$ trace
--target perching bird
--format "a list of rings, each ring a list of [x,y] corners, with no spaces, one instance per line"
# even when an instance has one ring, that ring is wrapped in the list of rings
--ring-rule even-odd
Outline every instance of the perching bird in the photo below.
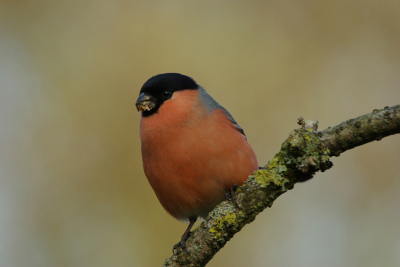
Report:
[[[233,188],[237,185],[242,185],[258,166],[256,155],[248,142],[243,130],[236,122],[229,112],[217,102],[200,86],[190,77],[176,73],[166,73],[157,75],[149,79],[142,87],[135,106],[141,113],[140,129],[141,147],[144,171],[150,184],[164,209],[178,220],[186,220],[190,222],[179,243],[175,245],[173,250],[180,246],[187,251],[185,243],[190,234],[190,230],[198,217],[205,218],[214,207],[225,199],[230,193],[232,201],[236,202]]]

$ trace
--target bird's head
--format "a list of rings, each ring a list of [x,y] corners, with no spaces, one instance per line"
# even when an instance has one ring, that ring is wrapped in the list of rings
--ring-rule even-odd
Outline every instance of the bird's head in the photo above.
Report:
[[[191,78],[187,76],[181,74],[175,73],[166,73],[154,76],[144,83],[142,87],[138,98],[136,102],[136,106],[138,111],[142,111],[142,116],[146,117],[156,113],[163,103],[167,101],[172,98],[175,92],[183,90],[197,90],[199,87],[195,81]]]

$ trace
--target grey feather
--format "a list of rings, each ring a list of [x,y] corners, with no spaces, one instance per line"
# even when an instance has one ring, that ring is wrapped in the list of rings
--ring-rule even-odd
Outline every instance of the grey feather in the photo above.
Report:
[[[209,95],[203,87],[199,86],[198,91],[199,89],[199,95],[202,101],[206,107],[209,113],[216,109],[220,109],[224,111],[228,117],[229,119],[238,131],[244,135],[247,141],[247,138],[242,127],[237,123],[230,113],[215,100]]]

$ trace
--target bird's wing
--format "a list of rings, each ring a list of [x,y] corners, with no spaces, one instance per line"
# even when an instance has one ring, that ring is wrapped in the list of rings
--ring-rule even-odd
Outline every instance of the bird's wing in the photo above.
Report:
[[[199,94],[202,101],[207,108],[208,111],[211,112],[216,109],[220,109],[223,110],[229,119],[238,131],[243,134],[247,141],[247,138],[242,127],[238,124],[230,113],[215,100],[207,93],[205,89],[200,86],[199,87]]]

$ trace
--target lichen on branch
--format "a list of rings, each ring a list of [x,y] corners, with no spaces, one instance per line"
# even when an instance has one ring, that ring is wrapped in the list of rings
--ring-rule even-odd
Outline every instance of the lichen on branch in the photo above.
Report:
[[[267,165],[261,169],[254,172],[245,183],[236,193],[239,208],[229,201],[224,201],[217,206],[193,233],[187,241],[186,245],[191,254],[190,255],[181,249],[177,249],[177,254],[166,260],[163,266],[205,266],[220,249],[238,232],[247,224],[251,223],[259,213],[267,207],[271,207],[274,201],[282,194],[292,189],[297,182],[302,182],[312,178],[317,171],[324,171],[332,167],[331,156],[337,156],[347,150],[355,147],[393,134],[400,133],[400,105],[392,107],[387,107],[345,122],[317,133],[318,121],[307,121],[300,117],[298,122],[302,127],[291,132],[282,145],[281,149]]]

